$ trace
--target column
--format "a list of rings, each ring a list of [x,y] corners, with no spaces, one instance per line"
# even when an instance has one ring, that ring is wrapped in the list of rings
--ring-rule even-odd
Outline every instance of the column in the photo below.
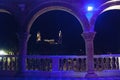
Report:
[[[85,41],[86,53],[87,59],[86,57],[86,61],[87,75],[86,73],[85,77],[91,77],[89,78],[93,77],[97,77],[97,74],[95,74],[94,69],[94,57],[93,59],[94,53],[94,49],[93,42],[95,34],[95,32],[84,32],[82,35]]]
[[[24,74],[24,73],[26,69],[26,59],[27,47],[27,43],[29,36],[29,34],[27,33],[20,33],[19,35],[18,33],[19,45],[19,53],[18,62],[18,66],[19,70],[18,68],[20,74]]]

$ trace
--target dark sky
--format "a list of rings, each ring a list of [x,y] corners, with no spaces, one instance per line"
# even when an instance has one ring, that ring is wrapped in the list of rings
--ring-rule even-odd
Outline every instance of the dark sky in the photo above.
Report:
[[[97,53],[97,51],[102,52],[109,52],[116,53],[120,52],[120,11],[118,10],[113,10],[105,12],[103,14],[99,16],[96,22],[95,29],[96,33],[97,31],[96,36],[94,41],[95,43],[95,49]]]
[[[63,11],[56,10],[54,11],[50,11],[38,17],[38,19],[34,22],[32,27],[31,30],[31,34],[33,34],[33,36],[31,36],[31,38],[30,42],[32,42],[35,38],[36,40],[35,36],[36,38],[36,33],[39,31],[41,33],[42,39],[53,39],[58,40],[58,34],[61,29],[62,33],[63,43],[61,46],[65,47],[64,48],[63,50],[71,51],[72,50],[80,51],[80,49],[84,50],[84,42],[82,37],[81,35],[82,31],[83,33],[81,25],[77,19],[72,15],[68,13]]]
[[[12,18],[14,17],[5,13],[0,13],[0,49],[9,49],[13,51],[16,51],[18,49],[15,47],[18,47],[18,42],[16,33],[17,29],[17,24],[14,18]]]

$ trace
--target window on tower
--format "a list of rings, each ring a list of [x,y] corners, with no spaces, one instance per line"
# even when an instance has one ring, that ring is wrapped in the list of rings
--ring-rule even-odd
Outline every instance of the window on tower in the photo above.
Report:
[[[37,41],[36,39],[37,42],[41,41],[41,36],[40,32],[37,32]]]

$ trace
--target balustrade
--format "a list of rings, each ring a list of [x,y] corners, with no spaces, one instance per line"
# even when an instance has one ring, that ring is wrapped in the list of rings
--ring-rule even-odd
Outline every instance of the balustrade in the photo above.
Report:
[[[16,56],[10,55],[6,55],[4,56],[0,56],[0,70],[3,71],[17,71],[18,67],[18,62],[17,64],[18,58]]]
[[[26,69],[29,70],[33,70],[46,71],[51,71],[52,70],[51,66],[52,68],[52,60],[49,58],[44,58],[46,59],[42,58],[28,58],[26,62],[27,64],[27,65]]]
[[[24,63],[26,63],[25,68],[26,66],[26,71],[52,71],[50,72],[55,71],[67,71],[82,72],[86,72],[86,56],[40,56],[28,55],[24,58],[26,58],[26,62]],[[119,70],[120,68],[120,57],[119,57],[120,55],[95,55],[94,58],[94,67],[95,71],[112,70]],[[17,71],[18,69],[18,56],[12,55],[3,55],[5,56],[0,56],[0,71]]]

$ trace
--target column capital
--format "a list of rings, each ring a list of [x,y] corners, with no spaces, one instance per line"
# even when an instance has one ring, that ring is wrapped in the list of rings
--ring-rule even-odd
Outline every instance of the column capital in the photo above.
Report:
[[[96,32],[83,32],[82,35],[85,40],[86,41],[90,41],[94,39]]]

